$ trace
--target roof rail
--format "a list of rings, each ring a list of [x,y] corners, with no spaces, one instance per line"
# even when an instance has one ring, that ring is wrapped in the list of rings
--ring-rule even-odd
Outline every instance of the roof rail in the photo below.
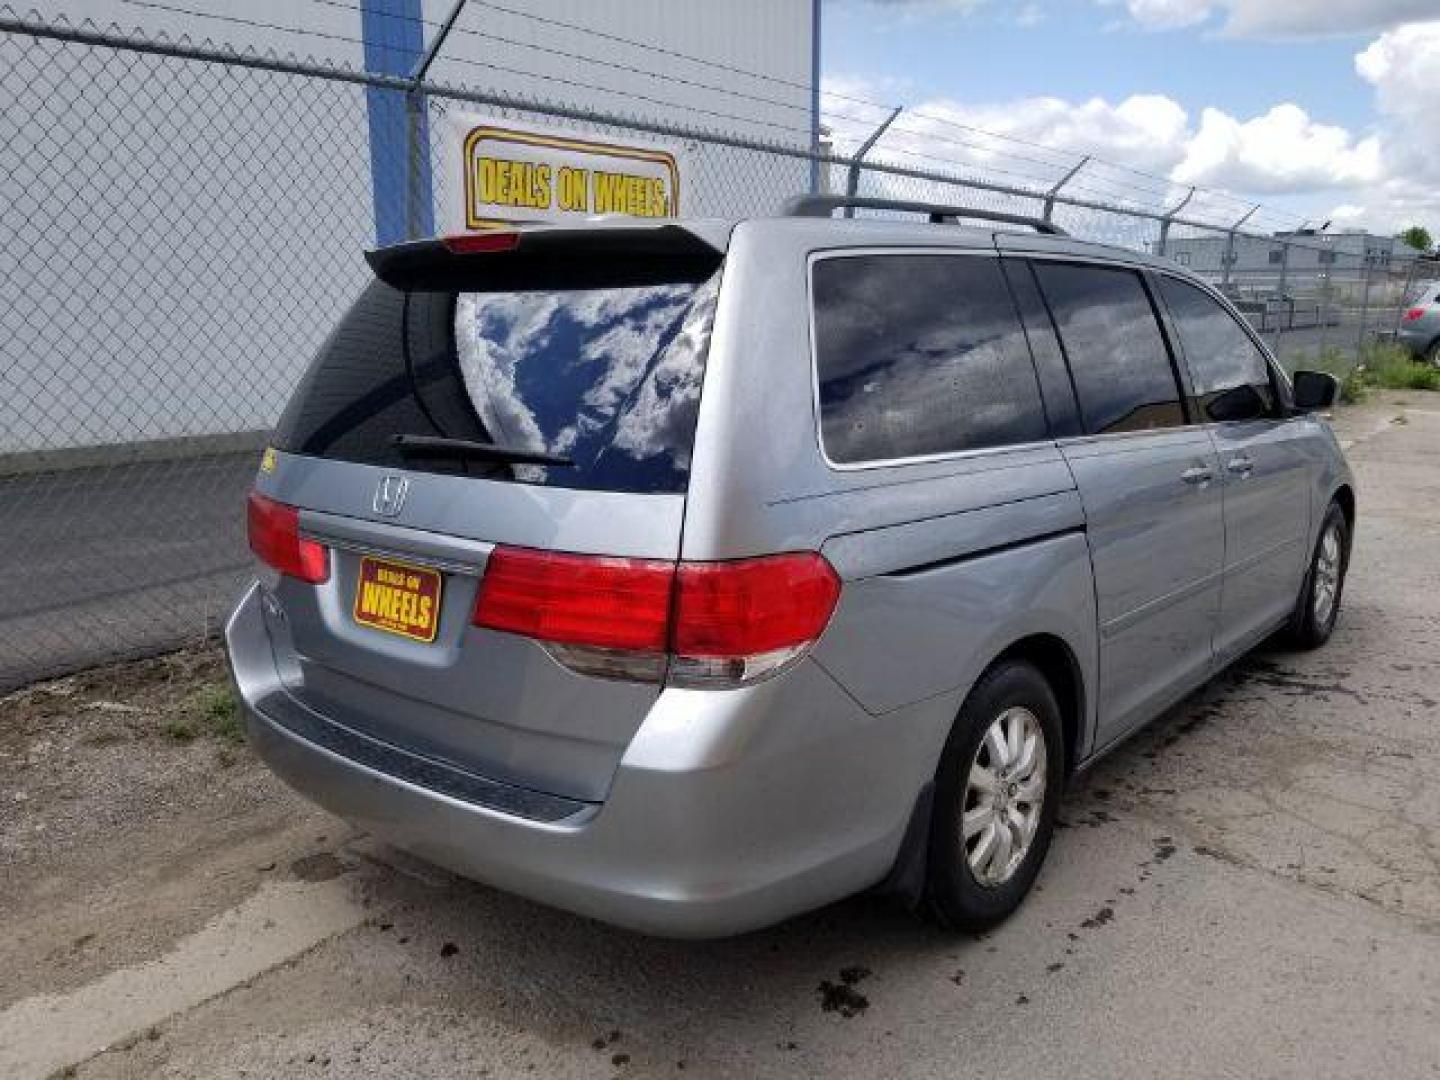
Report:
[[[1061,236],[1068,235],[1063,229],[1041,218],[971,207],[942,205],[923,202],[845,195],[798,195],[787,200],[782,207],[782,216],[829,218],[836,209],[852,208],[897,211],[927,214],[931,224],[955,223],[962,218],[1030,227],[1042,234]]]

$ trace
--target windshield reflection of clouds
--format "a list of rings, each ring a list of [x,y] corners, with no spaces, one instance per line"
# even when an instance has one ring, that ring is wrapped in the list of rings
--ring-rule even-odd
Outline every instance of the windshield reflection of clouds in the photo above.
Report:
[[[577,463],[567,474],[595,479],[609,469],[635,470],[634,462],[647,462],[659,474],[687,470],[718,280],[699,285],[683,284],[599,290],[480,294],[459,294],[455,328],[460,371],[468,394],[493,441],[518,448],[568,455]],[[517,479],[541,483],[560,471],[525,465],[517,469]]]

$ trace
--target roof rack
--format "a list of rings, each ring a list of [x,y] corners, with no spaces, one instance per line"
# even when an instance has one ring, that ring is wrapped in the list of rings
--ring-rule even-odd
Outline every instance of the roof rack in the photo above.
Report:
[[[1041,218],[971,207],[951,206],[914,201],[844,195],[798,195],[787,200],[782,207],[782,216],[827,218],[837,209],[851,208],[908,212],[926,214],[932,224],[956,223],[962,218],[1030,227],[1042,234],[1060,236],[1068,235],[1063,229]]]

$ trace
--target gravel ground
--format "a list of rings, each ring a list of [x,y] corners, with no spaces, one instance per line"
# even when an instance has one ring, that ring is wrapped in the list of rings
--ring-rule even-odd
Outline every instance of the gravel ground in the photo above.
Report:
[[[949,936],[874,898],[859,897],[761,933],[720,943],[668,943],[626,934],[458,880],[384,847],[290,795],[233,742],[218,654],[194,651],[45,684],[0,699],[0,1024],[0,1075],[11,1077],[897,1076],[1084,1077],[1440,1075],[1440,688],[1433,659],[1440,636],[1440,394],[1381,394],[1338,420],[1361,482],[1361,524],[1342,624],[1328,648],[1307,655],[1267,649],[1233,669],[1093,769],[1067,795],[1061,831],[1035,894],[1017,916],[988,936]]]

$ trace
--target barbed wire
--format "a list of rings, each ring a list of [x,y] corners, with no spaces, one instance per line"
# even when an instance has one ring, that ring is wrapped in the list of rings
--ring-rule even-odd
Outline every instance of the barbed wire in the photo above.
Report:
[[[1155,205],[1173,191],[1194,187],[1198,196],[1236,208],[1236,218],[1254,204],[1224,189],[1185,184],[1133,166],[1074,149],[1064,150],[1013,134],[994,131],[922,108],[908,107],[890,130],[896,135],[909,135],[980,153],[1002,155],[1013,161],[1065,173],[1087,155],[1092,176],[1084,180],[1072,179],[1067,186],[1095,196],[1133,200],[1136,192],[1147,197],[1141,203]],[[472,0],[465,9],[483,8],[537,24],[572,31],[655,55],[666,56],[740,76],[811,93],[809,83],[716,60],[577,23],[484,0]],[[526,41],[458,24],[453,33],[577,61],[598,67],[808,114],[811,106],[581,53]],[[153,0],[120,0],[124,3],[323,39],[363,45],[361,40],[336,34],[203,11]],[[895,105],[821,86],[818,95],[877,111],[875,120],[830,108],[822,110],[823,121],[858,126],[877,123],[892,111]],[[1049,160],[912,126],[915,119],[1003,146],[1007,144],[1054,156]],[[754,123],[795,134],[805,134],[805,126],[780,124],[716,110],[699,110],[715,118]],[[397,12],[371,12],[371,16],[407,22],[438,30],[442,22]],[[533,75],[517,69],[445,54],[441,60],[469,67],[489,67],[507,74]],[[1300,216],[1266,206],[1261,216],[1292,227],[1304,223]],[[554,80],[581,90],[633,93],[557,76]],[[310,4],[362,14],[360,6],[340,0],[306,0]],[[1106,168],[1145,180],[1145,185],[1110,177],[1101,181],[1093,172]],[[1026,175],[1012,167],[994,166],[1007,175]],[[663,100],[640,98],[652,104],[669,105]],[[926,156],[907,149],[907,156]]]
[[[1028,198],[1045,197],[1053,176],[1043,177],[990,160],[957,160],[906,148],[894,148],[894,153],[936,163],[943,169],[929,176],[924,169],[891,170],[946,183],[965,183],[982,191],[1020,187],[1008,193]],[[263,67],[302,75],[319,66],[313,73],[357,83],[409,90],[406,79],[357,71],[347,66],[311,60],[307,63],[281,58],[271,50],[265,53],[237,52],[232,46],[198,58]],[[1099,181],[1092,177],[1071,180],[1056,202],[1099,211],[1140,214],[1157,221],[1174,209],[1154,202],[1156,192],[1130,184],[1128,189],[1150,197],[1138,202],[1128,195],[1117,196],[1114,191],[1097,186],[1101,182],[1124,187],[1113,180]],[[419,88],[425,93],[493,103],[512,102],[512,106],[558,117],[599,117],[592,104],[564,105],[554,98],[525,97],[507,90],[466,90],[462,85],[451,90],[435,81]],[[804,152],[793,143],[764,143],[671,121],[661,124],[642,122],[639,117],[612,116],[606,122],[683,138],[739,147],[747,146],[786,154]],[[573,88],[590,93],[601,92],[647,102],[672,113],[681,107],[673,101],[639,94],[633,91],[555,76],[539,76],[533,72],[461,57],[449,57],[464,66]],[[363,45],[359,39],[267,21],[220,14],[156,0],[124,0],[131,5],[191,14],[206,18]],[[808,142],[808,129],[697,106],[682,111],[734,122],[750,128],[763,128],[796,136]],[[1239,215],[1227,220],[1199,220],[1193,209],[1186,218],[1174,217],[1176,224],[1227,231]],[[1196,186],[1195,208],[1209,200],[1223,200],[1248,210],[1254,206],[1227,194]],[[42,32],[47,24],[32,9],[30,21],[10,18],[10,28],[22,32]],[[127,38],[115,28],[114,36],[123,37],[125,46],[146,51],[158,51],[139,28]],[[987,172],[1023,182],[1019,185],[987,183],[983,177]],[[359,10],[336,0],[310,0],[310,2]],[[1171,191],[1185,190],[1187,186],[1155,177]],[[909,132],[914,137],[940,141],[932,132]],[[847,115],[836,119],[859,125],[863,118]],[[1019,159],[1042,168],[1051,167],[1037,158]],[[841,155],[821,156],[816,161],[840,160]],[[14,16],[14,9],[6,3],[0,10]],[[1100,159],[1092,159],[1102,168],[1113,164]],[[984,148],[970,144],[970,149],[985,152]],[[161,32],[159,43],[170,40]],[[967,170],[980,176],[968,175],[956,170]],[[66,26],[63,16],[55,26]],[[866,162],[867,167],[876,167],[874,162]],[[1093,198],[1079,198],[1080,193]]]
[[[159,0],[120,0],[128,5],[232,24],[349,44],[364,47],[364,40],[339,34],[244,17],[204,11]],[[594,92],[623,94],[628,98],[671,109],[679,107],[676,102],[644,95],[627,88],[605,86],[551,74],[540,75],[535,72],[502,65],[490,60],[481,61],[452,55],[443,58],[447,62],[508,75],[542,79],[546,82]],[[687,111],[748,125],[755,125],[810,137],[809,126],[786,124],[689,104],[682,106]],[[586,59],[576,54],[561,54],[573,59]],[[422,54],[415,50],[397,50],[418,56]],[[633,73],[647,74],[636,69],[624,68]],[[666,78],[658,73],[648,73],[657,78]],[[597,64],[615,67],[596,59]],[[524,44],[507,40],[506,44]],[[536,46],[543,51],[557,52]]]

